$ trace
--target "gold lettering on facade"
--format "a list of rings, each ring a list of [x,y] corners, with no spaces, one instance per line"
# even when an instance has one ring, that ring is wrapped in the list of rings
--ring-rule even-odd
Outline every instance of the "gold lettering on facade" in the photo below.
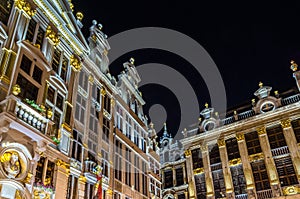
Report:
[[[198,168],[193,170],[194,175],[196,175],[204,173],[204,168]]]
[[[235,158],[237,159],[229,160],[229,166],[234,166],[238,165],[242,163],[240,158]]]

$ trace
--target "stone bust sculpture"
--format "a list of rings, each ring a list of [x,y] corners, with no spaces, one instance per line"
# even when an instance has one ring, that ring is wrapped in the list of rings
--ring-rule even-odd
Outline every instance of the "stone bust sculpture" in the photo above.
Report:
[[[21,171],[19,158],[19,154],[17,152],[13,151],[14,152],[8,152],[4,153],[2,158],[1,158],[3,166],[3,168],[6,173],[9,179],[10,178],[16,178],[16,177],[20,172]]]

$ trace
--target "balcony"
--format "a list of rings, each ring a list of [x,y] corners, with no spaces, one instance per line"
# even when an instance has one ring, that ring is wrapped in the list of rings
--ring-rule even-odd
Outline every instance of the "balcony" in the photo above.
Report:
[[[34,184],[33,188],[33,192],[34,196],[36,196],[40,198],[45,198],[54,199],[55,197],[55,190],[53,186],[45,185],[38,183],[36,184]]]
[[[7,113],[17,118],[20,122],[45,135],[51,136],[51,128],[54,123],[46,117],[46,115],[34,109],[27,104],[23,102],[18,98],[12,95],[11,95],[1,102],[0,103],[0,111],[3,112]]]
[[[272,190],[270,189],[267,190],[257,191],[257,198],[259,199],[263,199],[272,198],[273,197],[272,192]]]
[[[248,199],[248,195],[246,194],[239,194],[241,195],[236,195],[235,198],[238,199]]]
[[[289,151],[288,146],[282,146],[284,147],[276,148],[271,150],[273,158],[274,157],[284,155],[289,154]]]

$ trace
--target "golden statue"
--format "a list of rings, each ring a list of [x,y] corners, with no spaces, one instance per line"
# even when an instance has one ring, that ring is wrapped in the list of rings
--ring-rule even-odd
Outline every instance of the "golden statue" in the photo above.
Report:
[[[13,151],[14,152],[5,152],[1,158],[2,165],[4,170],[6,173],[8,178],[16,178],[16,177],[20,172],[21,171],[19,158],[19,154],[17,152]]]

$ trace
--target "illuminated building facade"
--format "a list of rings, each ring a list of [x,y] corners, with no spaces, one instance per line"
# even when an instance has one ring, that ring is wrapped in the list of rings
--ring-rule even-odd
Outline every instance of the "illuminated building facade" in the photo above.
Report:
[[[107,55],[110,48],[106,36],[101,30],[101,25],[94,20],[90,29],[90,37],[86,40],[81,33],[83,13],[77,13],[75,18],[72,12],[73,6],[70,1],[50,0],[52,1],[40,0],[27,1],[21,0],[0,0],[0,137],[1,141],[0,152],[0,198],[6,198],[10,199],[49,198],[87,199],[98,198],[101,194],[103,199],[118,198],[122,199],[145,198],[160,198],[161,192],[159,150],[156,141],[157,136],[152,124],[148,125],[147,119],[143,113],[142,107],[145,103],[141,94],[137,89],[140,79],[134,65],[134,60],[124,63],[124,71],[118,76],[118,80],[110,75],[108,66],[109,62]]]
[[[300,155],[299,151],[300,135],[300,95],[299,93],[300,73],[297,69],[297,64],[292,61],[291,68],[298,88],[279,94],[278,91],[271,93],[272,87],[259,84],[259,89],[254,93],[255,97],[249,104],[232,110],[227,112],[226,116],[222,117],[206,104],[205,109],[201,111],[199,121],[199,127],[194,129],[185,129],[183,132],[184,137],[181,141],[184,158],[177,160],[173,160],[166,163],[162,162],[163,198],[170,199],[174,198],[183,199],[202,199],[206,198],[213,199],[221,198],[254,199],[277,198],[300,198]],[[161,157],[165,162],[170,156],[163,153],[165,145],[161,144]],[[184,174],[179,169],[179,176],[177,172],[178,165],[183,165],[185,169]],[[178,186],[177,184],[180,174],[184,185]],[[185,194],[181,194],[181,189],[178,188],[184,188]]]

